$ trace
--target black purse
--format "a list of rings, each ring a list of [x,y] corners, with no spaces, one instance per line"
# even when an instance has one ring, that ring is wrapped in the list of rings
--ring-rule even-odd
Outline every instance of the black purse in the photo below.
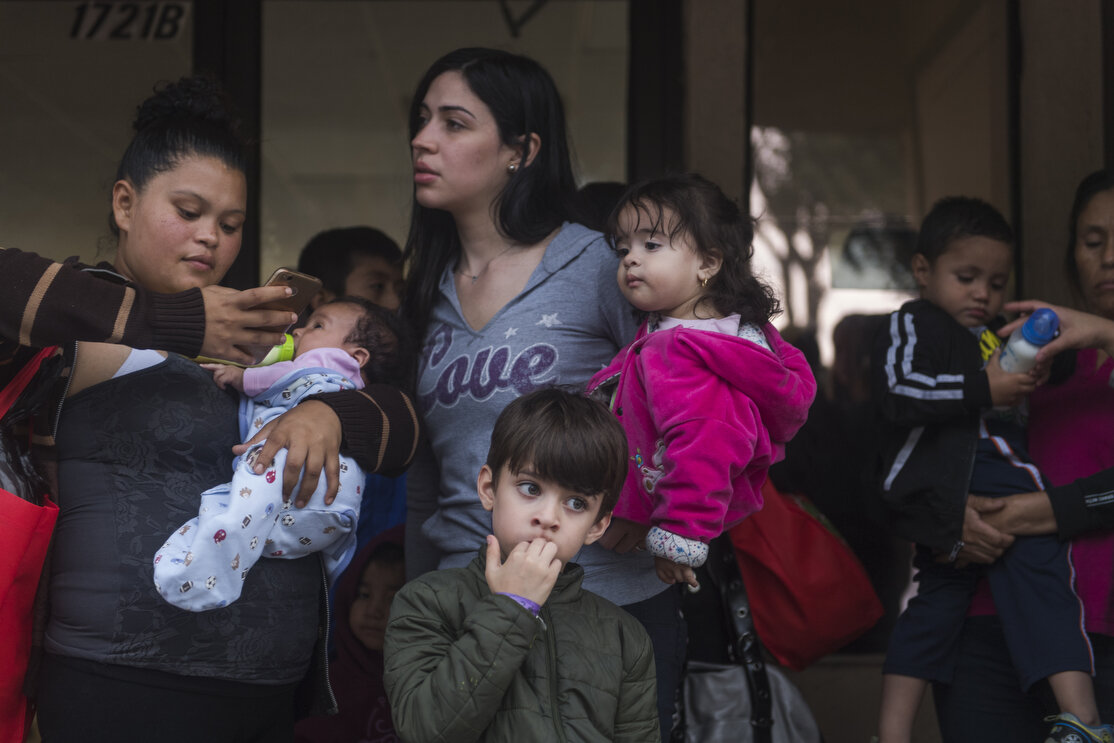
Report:
[[[766,664],[762,657],[762,646],[754,627],[747,595],[730,542],[722,537],[712,541],[709,557],[701,574],[703,581],[702,590],[718,591],[727,635],[729,663],[690,660],[686,665],[682,683],[678,722],[673,737],[674,743],[823,743],[823,738],[804,698],[782,671]]]

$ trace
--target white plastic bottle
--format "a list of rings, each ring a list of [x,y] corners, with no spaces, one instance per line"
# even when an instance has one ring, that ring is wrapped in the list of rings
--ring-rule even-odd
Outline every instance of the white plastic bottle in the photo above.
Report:
[[[1059,320],[1054,311],[1041,307],[1031,314],[1022,326],[1013,331],[1002,350],[999,362],[1003,370],[1012,373],[1020,373],[1030,371],[1036,364],[1036,355],[1042,347],[1053,339],[1058,332]]]

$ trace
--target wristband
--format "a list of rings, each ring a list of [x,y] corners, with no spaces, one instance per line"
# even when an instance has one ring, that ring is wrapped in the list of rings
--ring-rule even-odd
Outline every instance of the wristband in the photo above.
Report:
[[[511,599],[530,612],[536,617],[538,616],[541,606],[535,602],[527,598],[511,593],[500,592],[496,595],[502,595]]]

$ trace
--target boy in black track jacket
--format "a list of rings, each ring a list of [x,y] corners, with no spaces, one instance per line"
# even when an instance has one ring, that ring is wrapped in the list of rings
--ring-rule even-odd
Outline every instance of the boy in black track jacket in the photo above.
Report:
[[[1026,454],[1023,422],[1018,406],[1036,386],[1036,373],[1010,374],[998,365],[999,338],[989,327],[1001,308],[1012,265],[1012,230],[994,207],[976,199],[954,197],[940,200],[924,219],[912,265],[921,296],[894,313],[876,347],[875,365],[882,430],[880,489],[896,533],[917,543],[918,592],[895,626],[886,660],[879,728],[881,743],[909,743],[914,717],[928,681],[950,682],[954,673],[957,642],[975,586],[982,575],[988,578],[1014,663],[1024,688],[1047,676],[1063,713],[1055,722],[1050,740],[1112,741],[1114,734],[1108,726],[1100,726],[1090,675],[1094,672],[1089,642],[1082,628],[1082,605],[1074,591],[1068,548],[1054,537],[1022,537],[992,566],[957,567],[967,494],[1000,495],[1044,489],[1043,479]]]

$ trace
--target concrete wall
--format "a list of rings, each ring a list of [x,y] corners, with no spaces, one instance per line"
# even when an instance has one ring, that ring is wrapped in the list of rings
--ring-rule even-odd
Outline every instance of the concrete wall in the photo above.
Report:
[[[1023,282],[1020,294],[1066,303],[1073,301],[1061,269],[1066,247],[1069,211],[1075,187],[1084,175],[1103,166],[1103,96],[1101,12],[1100,0],[1075,0],[1065,3],[1050,3],[1043,0],[1021,0],[1022,59],[1020,132],[1021,146],[1021,215]]]
[[[1008,61],[1006,4],[1000,0],[965,5],[939,21],[949,21],[909,64],[907,81],[914,99],[913,136],[915,144],[914,178],[918,186],[916,216],[923,216],[936,200],[946,195],[969,195],[985,199],[1008,216],[1011,212],[1009,184],[1008,115]]]
[[[743,183],[744,155],[749,134],[746,129],[744,109],[745,23],[745,0],[691,0],[685,4],[684,44],[687,54],[685,75],[686,97],[684,124],[685,132],[685,155],[687,168],[700,172],[717,184],[732,198],[739,200],[747,191]]]

